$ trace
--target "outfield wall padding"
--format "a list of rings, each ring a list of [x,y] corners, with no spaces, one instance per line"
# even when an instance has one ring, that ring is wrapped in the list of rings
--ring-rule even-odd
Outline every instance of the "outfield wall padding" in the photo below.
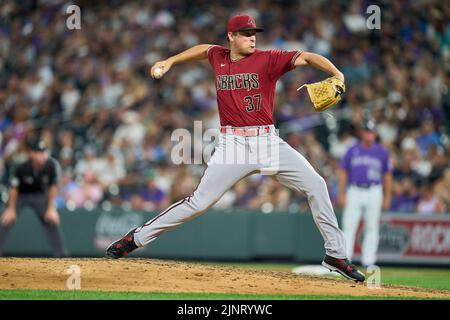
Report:
[[[204,214],[164,234],[147,246],[134,252],[129,256],[138,257],[207,260],[238,260],[242,261],[265,260],[286,260],[307,263],[319,263],[324,255],[323,240],[309,213],[299,213],[275,212],[264,214],[258,211],[236,209],[220,210],[211,209]],[[380,262],[450,264],[450,215],[420,217],[413,214],[384,214],[382,220],[379,254]],[[76,257],[102,257],[107,246],[133,227],[141,225],[155,216],[155,214],[117,208],[107,211],[96,209],[91,211],[80,209],[73,211],[60,208],[61,224],[66,245],[71,256]],[[19,216],[7,240],[4,252],[5,256],[51,256],[52,254],[39,221],[35,215],[28,210],[24,210]],[[360,224],[355,247],[357,261],[361,248],[363,224]],[[338,211],[337,216],[339,221],[341,216]],[[428,242],[434,238],[432,245]]]

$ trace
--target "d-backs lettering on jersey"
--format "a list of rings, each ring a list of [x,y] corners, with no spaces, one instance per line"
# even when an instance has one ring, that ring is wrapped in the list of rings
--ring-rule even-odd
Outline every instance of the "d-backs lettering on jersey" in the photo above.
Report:
[[[238,127],[247,126],[268,125],[273,124],[273,115],[275,95],[275,88],[277,80],[284,74],[294,68],[295,59],[302,53],[298,51],[274,50],[257,50],[251,55],[243,58],[237,61],[232,61],[230,55],[230,49],[221,46],[213,45],[207,51],[209,61],[215,73],[218,107],[221,125]]]
[[[216,89],[219,90],[229,90],[244,89],[248,91],[252,89],[259,89],[260,85],[259,84],[259,75],[256,73],[245,73],[243,74],[225,75],[221,75],[217,76]]]

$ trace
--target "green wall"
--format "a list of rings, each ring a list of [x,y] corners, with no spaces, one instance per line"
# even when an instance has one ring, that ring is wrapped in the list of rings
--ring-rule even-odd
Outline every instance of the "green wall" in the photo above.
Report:
[[[130,255],[137,257],[203,259],[226,260],[285,259],[316,262],[321,261],[324,253],[323,241],[309,213],[299,214],[291,214],[284,212],[274,212],[270,214],[263,214],[258,211],[232,210],[209,210],[207,213],[164,234],[152,243]],[[133,227],[141,225],[152,218],[154,214],[131,211],[124,211],[116,208],[111,211],[93,210],[95,211],[78,210],[74,211],[60,210],[61,221],[65,242],[71,256],[83,256],[102,257],[106,247]],[[25,210],[19,217],[7,240],[4,251],[5,255],[51,256],[50,248],[46,241],[45,234],[38,220],[32,212]]]

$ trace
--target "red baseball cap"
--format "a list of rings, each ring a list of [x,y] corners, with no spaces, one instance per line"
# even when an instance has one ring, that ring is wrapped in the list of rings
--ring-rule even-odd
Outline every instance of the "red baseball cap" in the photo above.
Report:
[[[257,27],[254,18],[248,15],[238,15],[233,17],[228,20],[227,28],[227,32],[233,32],[251,30],[255,30],[256,32],[260,32],[264,31],[264,29]]]

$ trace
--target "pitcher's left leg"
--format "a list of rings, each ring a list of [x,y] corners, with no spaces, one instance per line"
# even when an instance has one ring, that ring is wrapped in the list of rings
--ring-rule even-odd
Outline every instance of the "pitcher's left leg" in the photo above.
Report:
[[[339,228],[338,223],[332,205],[325,180],[318,174],[307,160],[303,156],[280,138],[279,153],[279,170],[277,176],[278,180],[284,185],[295,190],[305,192],[307,196],[314,220],[325,242],[325,246],[326,254],[332,257],[342,259],[346,259],[346,247],[343,233]]]

